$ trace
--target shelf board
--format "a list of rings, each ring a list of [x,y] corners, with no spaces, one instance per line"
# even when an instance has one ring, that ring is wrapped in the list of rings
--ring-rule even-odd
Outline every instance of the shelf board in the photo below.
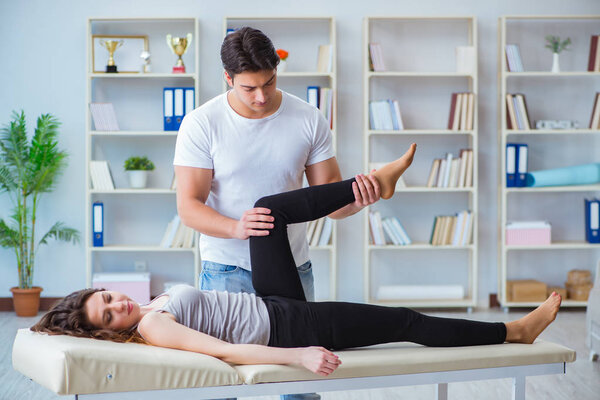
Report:
[[[195,248],[165,248],[157,246],[135,245],[109,245],[111,246],[96,247],[90,246],[89,249],[93,252],[191,252],[195,251]]]
[[[416,71],[406,72],[396,71],[392,71],[378,72],[370,71],[366,74],[368,78],[373,77],[464,77],[473,78],[475,75],[467,73],[449,72],[422,72]]]
[[[549,245],[506,245],[504,246],[506,250],[566,250],[571,249],[575,250],[590,249],[600,249],[600,244],[595,244],[584,242],[556,242]]]
[[[437,187],[418,187],[408,187],[398,188],[394,191],[397,193],[406,192],[474,192],[474,187],[447,187],[443,188]]]
[[[509,188],[505,188],[507,193],[538,193],[561,192],[587,192],[600,191],[600,184],[593,184],[591,185],[579,185],[561,186],[539,187],[529,187]]]
[[[368,130],[367,133],[369,136],[374,135],[473,135],[475,131],[458,131],[442,129],[405,129],[403,130]]]
[[[96,78],[119,79],[150,79],[157,78],[161,79],[168,78],[189,78],[196,79],[196,74],[194,73],[177,74],[171,73],[88,73],[88,78]]]
[[[93,136],[137,136],[144,137],[153,136],[176,137],[179,131],[98,131],[92,130],[94,131],[88,131],[89,134]]]
[[[543,302],[508,302],[502,303],[502,307],[524,307],[529,308],[534,307],[538,307]],[[566,300],[562,300],[561,307],[587,307],[587,301]]]
[[[91,189],[90,192],[92,194],[120,195],[121,194],[133,194],[137,195],[139,194],[143,195],[154,194],[176,194],[176,190],[153,188],[148,189],[123,189],[105,190],[101,190]]]
[[[386,300],[370,299],[369,303],[377,305],[388,306],[399,306],[411,308],[452,308],[473,307],[477,304],[471,299],[468,298],[464,299],[434,299],[412,300]]]
[[[510,130],[504,129],[504,135],[530,135],[528,134],[536,135],[561,135],[584,134],[600,134],[600,130],[596,129],[543,129],[521,130]]]
[[[367,247],[368,251],[375,250],[473,250],[475,246],[471,245],[462,246],[442,245],[434,245],[423,243],[416,243],[418,244],[404,245],[383,245],[385,246],[369,244]]]
[[[308,72],[278,72],[277,75],[279,77],[326,77],[331,78],[335,75],[334,74],[330,72],[328,72],[306,71]]]
[[[511,72],[505,71],[504,73],[507,78],[514,77],[570,77],[577,76],[596,77],[600,77],[600,72],[578,71],[560,72],[556,73],[545,71],[538,71],[516,72]]]

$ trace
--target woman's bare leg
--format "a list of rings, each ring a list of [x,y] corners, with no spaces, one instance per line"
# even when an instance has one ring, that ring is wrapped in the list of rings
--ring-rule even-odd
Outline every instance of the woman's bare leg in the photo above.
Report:
[[[389,163],[372,173],[372,175],[376,177],[380,185],[381,193],[381,198],[388,199],[392,197],[395,191],[396,183],[400,177],[411,164],[413,160],[416,149],[416,145],[414,142],[403,156],[396,160]]]
[[[534,342],[535,340],[547,326],[555,320],[558,311],[562,300],[561,296],[554,291],[544,303],[543,303],[533,311],[518,320],[506,323],[507,333],[506,342],[525,343],[529,344]]]

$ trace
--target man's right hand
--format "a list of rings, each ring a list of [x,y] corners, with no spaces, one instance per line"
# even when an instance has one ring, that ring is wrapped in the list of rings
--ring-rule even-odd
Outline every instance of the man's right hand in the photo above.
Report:
[[[233,237],[237,239],[245,240],[252,236],[265,236],[270,234],[268,229],[272,229],[275,226],[271,223],[274,221],[274,217],[270,216],[270,209],[258,207],[247,210],[236,224],[234,230]]]

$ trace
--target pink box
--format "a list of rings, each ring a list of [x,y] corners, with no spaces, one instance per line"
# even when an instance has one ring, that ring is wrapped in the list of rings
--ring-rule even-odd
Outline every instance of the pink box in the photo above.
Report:
[[[137,272],[135,273],[96,273],[93,275],[92,286],[94,288],[103,288],[108,290],[120,292],[125,294],[135,301],[141,304],[145,304],[150,302],[150,273],[146,272]]]
[[[506,229],[506,245],[551,245],[551,227],[549,223],[545,222],[536,222],[522,222],[508,223]]]

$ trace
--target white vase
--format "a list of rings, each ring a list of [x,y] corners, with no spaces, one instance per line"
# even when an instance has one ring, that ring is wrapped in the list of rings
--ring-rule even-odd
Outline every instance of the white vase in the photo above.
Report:
[[[277,69],[277,72],[285,72],[287,65],[287,61],[285,60],[280,60],[280,64],[279,62]]]
[[[148,171],[144,170],[134,170],[130,171],[127,171],[131,188],[138,189],[145,188],[147,183]]]
[[[560,72],[559,61],[559,54],[557,53],[553,53],[553,60],[551,73],[558,73]]]

